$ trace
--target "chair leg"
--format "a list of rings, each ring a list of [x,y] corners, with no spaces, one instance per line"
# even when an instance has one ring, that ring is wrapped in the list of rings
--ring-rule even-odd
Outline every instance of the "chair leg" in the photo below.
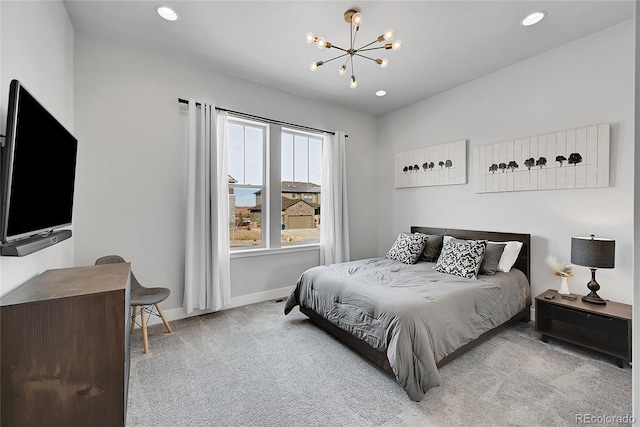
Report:
[[[164,316],[158,304],[155,304],[155,306],[168,332],[171,333],[172,331],[170,326],[168,322]]]
[[[135,322],[137,314],[138,308],[138,306],[132,306],[131,325],[130,330],[130,332],[132,335],[135,327]]]
[[[144,306],[140,306],[141,318],[141,323],[143,338],[144,349],[144,353],[147,354],[148,352],[148,341],[147,326]]]

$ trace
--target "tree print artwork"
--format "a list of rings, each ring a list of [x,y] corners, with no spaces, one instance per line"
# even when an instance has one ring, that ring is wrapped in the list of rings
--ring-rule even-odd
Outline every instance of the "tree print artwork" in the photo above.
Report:
[[[601,124],[592,126],[517,139],[478,147],[474,151],[474,156],[477,163],[477,189],[478,193],[493,192],[539,190],[574,188],[600,188],[609,186],[610,133],[610,124]]]
[[[423,186],[459,184],[466,183],[466,139],[454,142],[430,146],[425,148],[408,151],[396,154],[395,159],[395,178],[396,188]]]
[[[405,166],[401,169],[404,173],[411,172],[420,172],[420,167],[416,164],[414,165]],[[453,166],[452,160],[448,159],[445,161],[439,161],[439,165],[442,169],[443,167],[450,168]],[[421,165],[424,172],[426,172],[428,168],[429,170],[433,169],[435,165],[434,162],[426,162]]]

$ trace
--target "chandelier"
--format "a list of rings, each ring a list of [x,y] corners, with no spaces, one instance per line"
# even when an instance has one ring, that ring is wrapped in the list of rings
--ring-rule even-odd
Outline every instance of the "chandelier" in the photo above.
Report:
[[[321,37],[317,37],[311,32],[307,33],[306,38],[307,43],[313,43],[320,49],[328,49],[332,48],[342,51],[343,53],[328,60],[324,61],[311,62],[310,67],[311,71],[315,71],[323,65],[331,61],[346,57],[346,61],[340,67],[338,71],[339,75],[345,75],[350,67],[351,76],[349,85],[353,89],[357,88],[358,83],[355,76],[354,65],[354,57],[356,56],[370,60],[376,63],[382,68],[386,68],[390,62],[385,58],[373,58],[361,53],[376,50],[383,49],[387,50],[391,49],[395,51],[401,48],[401,40],[392,41],[395,35],[392,29],[387,30],[373,41],[355,49],[356,38],[362,19],[362,15],[357,10],[351,9],[344,12],[344,19],[350,26],[350,45],[349,49],[339,47],[329,42]],[[384,43],[383,45],[371,47],[374,43]]]

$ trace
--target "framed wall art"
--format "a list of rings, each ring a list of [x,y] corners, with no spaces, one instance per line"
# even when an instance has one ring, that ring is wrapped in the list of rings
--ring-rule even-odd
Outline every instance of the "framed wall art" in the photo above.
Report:
[[[610,124],[601,124],[581,128],[513,140],[479,147],[474,150],[474,162],[476,166],[478,193],[560,189],[609,187],[610,135]]]
[[[396,153],[394,174],[395,178],[395,188],[460,184],[466,184],[466,140],[461,140],[404,152]]]

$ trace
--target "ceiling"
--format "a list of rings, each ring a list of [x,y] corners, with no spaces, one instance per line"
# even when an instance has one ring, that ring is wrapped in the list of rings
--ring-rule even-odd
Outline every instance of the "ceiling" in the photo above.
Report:
[[[379,116],[621,22],[634,17],[633,0],[581,1],[365,1],[355,2],[333,1],[123,1],[69,0],[64,2],[75,30],[122,41],[145,50],[156,51],[218,71],[227,73],[303,96]],[[311,62],[329,59],[339,53],[334,49],[321,50],[305,42],[305,34],[310,31],[338,46],[349,48],[349,27],[342,17],[349,8],[358,9],[364,17],[357,38],[363,44],[375,40],[386,28],[393,28],[403,45],[399,51],[383,50],[371,55],[389,59],[389,66],[383,69],[367,59],[357,58],[354,64],[359,87],[350,89],[348,75],[339,76],[337,71],[342,62],[331,62],[311,73],[309,66]],[[540,23],[531,27],[522,27],[519,22],[528,12],[545,10],[548,16]],[[160,4],[171,6],[181,15],[177,22],[163,21],[154,10]],[[385,97],[376,97],[374,93],[381,89],[388,91]]]

